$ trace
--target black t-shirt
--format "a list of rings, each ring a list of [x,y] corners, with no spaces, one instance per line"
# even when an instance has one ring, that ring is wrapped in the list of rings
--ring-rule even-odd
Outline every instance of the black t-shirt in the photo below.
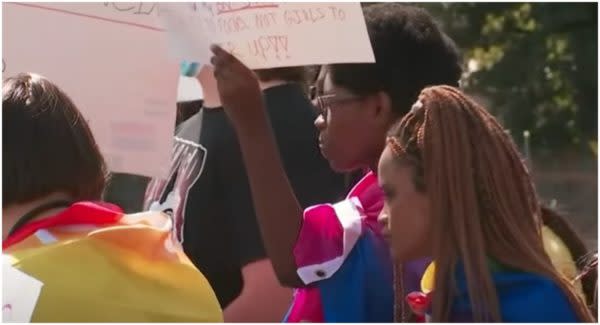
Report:
[[[172,170],[177,169],[166,186],[167,191],[162,191],[162,202],[167,198],[166,192],[176,188],[178,193],[170,201],[180,208],[174,208],[178,238],[182,240],[185,252],[210,282],[223,308],[239,295],[243,286],[241,268],[252,262],[266,257],[257,222],[246,172],[236,135],[223,109],[203,109],[180,126],[177,133]],[[328,163],[321,155],[318,146],[317,131],[313,124],[317,113],[298,84],[286,84],[265,90],[264,97],[268,113],[288,178],[302,207],[339,200],[344,194],[344,176],[332,172]],[[192,157],[196,157],[196,163],[190,163]]]

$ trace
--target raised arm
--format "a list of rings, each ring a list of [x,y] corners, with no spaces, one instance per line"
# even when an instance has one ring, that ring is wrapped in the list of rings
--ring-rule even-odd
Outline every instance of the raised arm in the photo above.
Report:
[[[211,49],[215,55],[211,61],[215,68],[215,73],[222,104],[232,123],[238,137],[243,159],[246,167],[254,205],[266,252],[272,264],[279,281],[285,286],[298,287],[304,285],[296,273],[297,266],[294,259],[293,250],[301,227],[303,211],[286,176],[270,123],[263,104],[262,95],[255,74],[233,56],[214,45]]]

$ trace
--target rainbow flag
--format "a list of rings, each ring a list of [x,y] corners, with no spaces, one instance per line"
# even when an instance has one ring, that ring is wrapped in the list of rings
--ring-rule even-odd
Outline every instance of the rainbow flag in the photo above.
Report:
[[[31,222],[20,229],[3,242],[3,253],[10,256],[12,267],[44,283],[31,318],[31,322],[223,322],[222,313],[214,292],[207,281],[184,254],[182,248],[172,235],[172,223],[169,217],[161,213],[150,212],[125,215],[116,207],[100,203],[78,202],[55,216]]]

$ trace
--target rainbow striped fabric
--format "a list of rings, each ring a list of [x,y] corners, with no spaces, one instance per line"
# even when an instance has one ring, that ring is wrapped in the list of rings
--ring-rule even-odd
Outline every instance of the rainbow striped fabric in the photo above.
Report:
[[[32,316],[31,322],[223,322],[223,315],[215,295],[208,282],[183,253],[182,248],[172,235],[172,223],[167,215],[152,212],[124,215],[117,207],[101,203],[78,202],[55,216],[31,222],[20,229],[3,242],[3,253],[9,255],[15,268],[42,282],[43,286]]]

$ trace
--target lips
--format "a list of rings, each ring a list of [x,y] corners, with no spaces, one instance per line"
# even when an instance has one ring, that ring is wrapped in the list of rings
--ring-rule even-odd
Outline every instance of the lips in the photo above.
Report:
[[[391,234],[387,227],[382,227],[381,234],[383,238],[384,238],[386,242],[390,243],[391,238]]]

